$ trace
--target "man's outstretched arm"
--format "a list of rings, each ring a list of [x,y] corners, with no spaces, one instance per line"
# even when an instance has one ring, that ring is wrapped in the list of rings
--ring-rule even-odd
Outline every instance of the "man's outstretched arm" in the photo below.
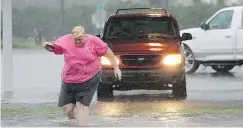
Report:
[[[56,54],[63,54],[63,48],[59,46],[59,45],[52,42],[45,42],[43,45],[46,50],[50,52],[54,52]]]

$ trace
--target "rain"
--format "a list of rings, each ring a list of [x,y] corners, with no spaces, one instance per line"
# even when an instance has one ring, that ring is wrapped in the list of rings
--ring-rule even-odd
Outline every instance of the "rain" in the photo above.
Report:
[[[73,27],[80,25],[84,26],[88,34],[105,36],[105,26],[109,26],[107,21],[109,17],[115,14],[118,9],[127,8],[164,8],[173,15],[177,22],[181,32],[188,31],[192,32],[192,41],[205,38],[193,33],[198,29],[202,30],[201,26],[206,24],[208,19],[221,9],[228,7],[243,7],[243,2],[239,0],[150,0],[91,0],[87,1],[73,0],[1,0],[1,67],[1,127],[78,127],[76,122],[72,120],[68,120],[61,108],[57,106],[59,96],[61,87],[61,75],[64,62],[64,57],[46,51],[43,47],[43,42],[48,41],[53,41],[66,34],[70,34]],[[173,96],[172,90],[159,90],[153,89],[113,90],[113,98],[98,100],[96,91],[90,105],[90,114],[91,118],[89,123],[90,127],[243,127],[243,69],[240,64],[243,64],[243,44],[226,44],[213,46],[206,50],[202,48],[204,44],[195,44],[204,41],[200,41],[193,43],[186,43],[197,50],[206,51],[194,55],[199,58],[204,54],[210,54],[210,50],[214,48],[218,50],[219,54],[215,53],[212,58],[216,56],[224,58],[231,55],[240,60],[227,63],[233,65],[232,69],[228,71],[216,71],[216,69],[221,70],[228,65],[213,67],[214,61],[211,62],[198,64],[196,69],[192,72],[193,64],[200,62],[193,61],[193,57],[189,50],[185,52],[186,60],[186,70],[191,70],[191,73],[186,73],[187,98],[179,99]],[[135,37],[134,35],[139,32],[144,33],[151,31],[157,31],[157,29],[147,29],[145,25],[152,21],[151,26],[157,22],[152,18],[148,18],[146,22],[133,21],[126,29],[116,30],[124,32],[118,36],[108,33],[113,40],[128,40],[131,38],[141,41],[150,37]],[[137,50],[137,47],[130,46],[125,49],[120,48],[117,52],[121,53],[129,49]],[[221,48],[226,45],[236,49],[234,53]],[[110,24],[117,29],[119,19]],[[155,38],[163,39],[173,40],[173,37],[168,36]],[[10,10],[12,19],[11,25],[6,18],[9,18]],[[12,28],[12,36],[7,33],[11,31],[8,27]],[[11,10],[5,6],[11,4]],[[216,43],[207,41],[205,44],[209,44]],[[112,43],[111,49],[117,47]],[[131,19],[122,24],[128,24]],[[135,28],[134,26],[144,26],[144,27]],[[243,32],[239,30],[241,37]],[[231,38],[226,36],[225,40]],[[238,37],[238,41],[243,39]],[[226,56],[222,56],[225,52]]]

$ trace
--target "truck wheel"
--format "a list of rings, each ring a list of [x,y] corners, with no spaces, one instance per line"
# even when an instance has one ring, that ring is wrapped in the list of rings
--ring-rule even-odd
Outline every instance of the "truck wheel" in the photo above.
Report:
[[[187,97],[187,93],[186,82],[186,78],[185,76],[182,80],[177,83],[172,85],[172,93],[175,98],[179,98],[186,99]]]
[[[218,72],[228,72],[234,68],[236,66],[232,65],[225,65],[223,66],[215,65],[211,67],[213,68],[211,69],[213,69]]]
[[[112,86],[108,84],[100,83],[99,83],[97,91],[97,100],[105,99],[103,100],[107,99],[111,99],[113,97],[113,93]]]
[[[185,69],[187,74],[194,74],[192,73],[196,72],[199,67],[199,63],[196,61],[194,56],[192,52],[188,46],[185,46],[184,48],[185,62]]]

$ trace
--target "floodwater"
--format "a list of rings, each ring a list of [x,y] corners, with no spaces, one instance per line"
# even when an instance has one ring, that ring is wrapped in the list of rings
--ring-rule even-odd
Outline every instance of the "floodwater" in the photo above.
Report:
[[[171,91],[137,90],[120,92],[115,90],[115,97],[113,101],[108,101],[98,102],[95,95],[92,101],[91,109],[91,118],[90,125],[96,127],[104,127],[123,126],[130,127],[135,126],[139,127],[148,126],[148,127],[157,126],[161,127],[164,126],[208,126],[212,127],[221,126],[243,126],[243,68],[239,67],[235,67],[231,73],[216,73],[208,67],[208,68],[201,67],[198,72],[187,77],[188,98],[185,100],[176,100],[172,98]],[[33,127],[42,126],[52,126],[56,127],[65,126],[77,126],[71,121],[65,120],[65,117],[56,103],[58,99],[61,81],[60,75],[63,64],[63,57],[54,55],[43,50],[14,50],[14,87],[2,87],[1,95],[2,109],[1,122],[3,127],[18,126],[29,126]]]

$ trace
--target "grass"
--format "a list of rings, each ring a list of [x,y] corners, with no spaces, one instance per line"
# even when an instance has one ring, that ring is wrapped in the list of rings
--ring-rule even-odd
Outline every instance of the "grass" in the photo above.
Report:
[[[30,41],[19,38],[14,38],[13,41],[13,48],[28,48],[35,49],[43,47],[42,46],[41,44],[37,44],[33,41]]]
[[[243,114],[243,108],[200,108],[202,109],[199,108],[195,109],[186,109],[178,110],[185,114]]]
[[[176,110],[167,110],[165,109],[155,110],[141,111],[141,109],[137,109],[133,108],[135,109],[123,109],[125,110],[110,113],[107,109],[105,113],[100,112],[100,115],[107,116],[114,116],[118,115],[121,116],[125,116],[137,114],[144,115],[153,115],[153,113],[162,114],[188,115],[203,114],[243,114],[243,108],[191,108]],[[39,108],[35,107],[29,108],[20,107],[22,108],[4,108],[4,106],[1,110],[1,115],[4,116],[24,115],[37,115],[56,114],[60,114],[62,113],[62,109],[57,107],[53,107]]]
[[[57,114],[62,113],[62,110],[59,108],[55,107],[51,107],[49,108],[2,108],[1,111],[1,116],[7,116],[22,115],[40,115],[53,114]]]
[[[13,38],[12,43],[13,41],[13,49],[37,49],[42,48],[42,45],[41,44],[37,44],[33,41],[26,40],[21,38]],[[2,44],[1,43],[1,48],[3,48]]]

